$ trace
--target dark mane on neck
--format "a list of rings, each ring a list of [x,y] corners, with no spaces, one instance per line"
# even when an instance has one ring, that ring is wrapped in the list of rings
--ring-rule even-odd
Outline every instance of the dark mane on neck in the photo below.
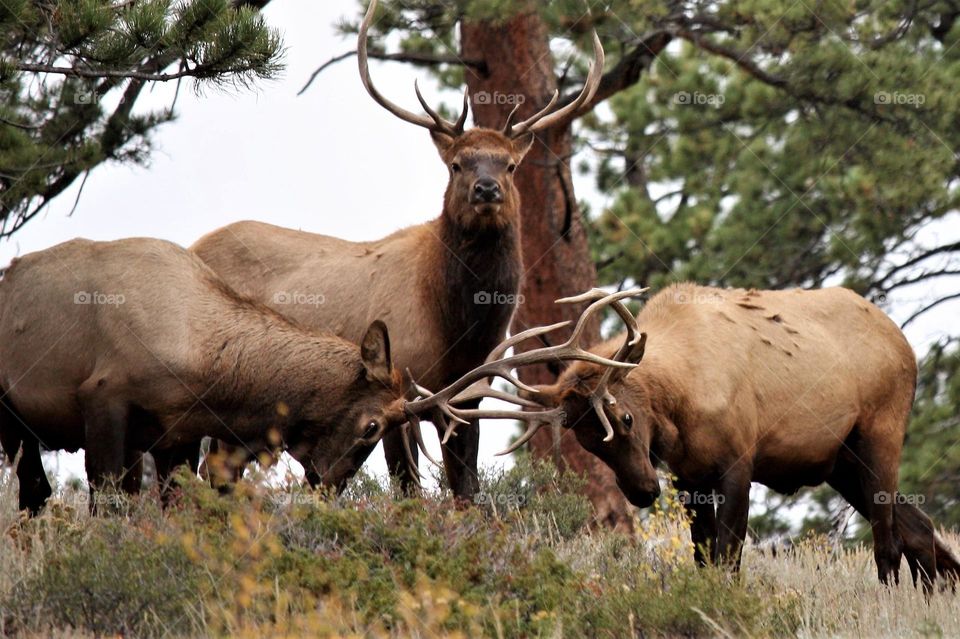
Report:
[[[481,362],[487,354],[504,336],[513,313],[522,275],[521,269],[519,229],[513,224],[501,229],[493,228],[476,231],[464,229],[441,217],[438,238],[441,244],[438,258],[441,262],[440,277],[435,294],[444,302],[437,305],[440,313],[440,325],[447,343],[454,344],[447,360],[458,373]]]

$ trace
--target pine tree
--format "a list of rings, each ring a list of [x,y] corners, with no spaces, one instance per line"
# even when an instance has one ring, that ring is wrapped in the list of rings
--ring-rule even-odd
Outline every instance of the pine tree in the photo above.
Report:
[[[150,135],[157,126],[174,118],[172,108],[147,114],[133,113],[140,93],[153,82],[192,80],[196,87],[209,84],[246,86],[258,79],[271,78],[279,71],[283,47],[277,31],[268,27],[258,11],[267,1],[192,0],[177,2],[170,0],[4,0],[0,5],[0,32],[3,36],[0,75],[0,235],[7,238],[38,214],[47,203],[100,163],[107,161],[144,162],[150,150]]]

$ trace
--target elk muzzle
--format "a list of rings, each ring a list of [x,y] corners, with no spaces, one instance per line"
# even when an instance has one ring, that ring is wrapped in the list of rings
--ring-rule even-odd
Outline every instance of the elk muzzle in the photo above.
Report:
[[[651,506],[660,494],[660,489],[659,482],[656,480],[633,484],[628,484],[621,482],[618,478],[618,486],[630,502],[635,506],[639,508],[645,508]]]
[[[492,178],[484,177],[475,181],[470,196],[470,203],[475,205],[496,204],[501,204],[504,198],[502,190],[499,183]]]

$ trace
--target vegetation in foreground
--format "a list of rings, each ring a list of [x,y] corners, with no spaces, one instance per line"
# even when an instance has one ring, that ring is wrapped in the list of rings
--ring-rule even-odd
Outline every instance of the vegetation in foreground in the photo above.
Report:
[[[928,603],[910,584],[890,589],[877,585],[869,549],[835,550],[816,536],[776,556],[748,547],[741,577],[732,577],[718,570],[696,570],[677,495],[667,495],[643,521],[635,538],[590,529],[590,509],[577,478],[557,475],[551,467],[522,462],[510,472],[484,477],[480,508],[457,510],[450,500],[435,494],[419,500],[401,499],[369,477],[358,476],[345,496],[335,500],[298,488],[271,488],[260,482],[244,482],[234,496],[223,498],[194,478],[183,477],[176,504],[162,512],[154,495],[131,499],[117,496],[114,517],[88,517],[82,493],[68,486],[36,520],[20,520],[14,509],[16,482],[8,471],[0,477],[0,633],[13,636],[407,636],[580,637],[857,635],[862,636],[939,636],[960,634],[960,598],[940,592]]]

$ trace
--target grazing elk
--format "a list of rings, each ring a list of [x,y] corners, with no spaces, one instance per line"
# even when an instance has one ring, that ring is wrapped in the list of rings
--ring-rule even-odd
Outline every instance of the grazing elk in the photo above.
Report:
[[[51,492],[40,460],[40,449],[86,450],[86,468],[92,492],[110,477],[123,478],[137,465],[141,451],[151,451],[156,461],[158,478],[165,479],[176,465],[189,462],[203,436],[214,436],[257,453],[282,445],[305,467],[309,481],[342,488],[384,434],[425,412],[455,416],[462,400],[506,396],[485,386],[490,375],[511,379],[510,369],[553,359],[582,359],[600,364],[607,362],[572,343],[503,359],[502,354],[516,341],[557,328],[534,329],[505,342],[489,361],[464,375],[449,387],[411,402],[403,398],[409,384],[392,367],[386,326],[374,320],[358,346],[328,332],[306,329],[263,305],[236,294],[193,254],[169,242],[147,238],[108,242],[74,240],[15,260],[0,283],[0,443],[10,460],[19,458],[20,508],[38,512]],[[518,417],[515,412],[479,411],[466,417]]]
[[[171,243],[147,238],[110,242],[75,240],[16,259],[0,283],[0,443],[12,461],[19,452],[20,507],[37,512],[51,492],[40,461],[40,449],[86,450],[86,469],[92,489],[109,477],[120,478],[139,461],[139,450],[153,453],[159,477],[165,477],[174,466],[190,461],[201,438],[210,434],[258,452],[282,442],[311,471],[333,485],[343,482],[357,466],[347,453],[359,436],[407,421],[403,406],[404,383],[392,369],[386,328],[380,321],[370,324],[359,347],[339,337],[305,329],[263,305],[237,295],[192,253]]]
[[[395,362],[429,388],[442,387],[483,361],[485,355],[504,337],[512,319],[522,276],[519,193],[513,182],[514,171],[534,141],[534,134],[568,117],[595,94],[603,67],[603,50],[594,36],[594,61],[579,98],[555,111],[556,96],[546,107],[523,122],[514,122],[514,111],[502,131],[480,128],[464,131],[468,101],[465,93],[462,113],[454,123],[446,120],[429,107],[417,88],[415,93],[427,115],[414,114],[385,99],[373,85],[368,67],[367,34],[378,4],[373,0],[359,29],[358,55],[361,80],[371,98],[402,120],[428,129],[450,176],[440,217],[373,242],[355,242],[248,221],[231,224],[200,239],[192,249],[233,288],[308,326],[326,328],[351,341],[359,338],[363,326],[378,318],[390,323]],[[479,432],[476,422],[442,447],[449,484],[457,497],[469,500],[477,490],[477,451]],[[388,435],[384,442],[388,465],[408,489],[415,485],[415,477],[406,472],[399,435]],[[297,304],[298,299],[323,303]]]
[[[900,558],[905,554],[915,583],[919,574],[928,589],[938,573],[955,580],[960,574],[960,565],[934,533],[931,519],[897,495],[898,467],[916,383],[916,357],[901,331],[881,310],[847,289],[768,291],[727,290],[684,284],[669,288],[650,300],[634,322],[624,306],[614,307],[631,326],[623,343],[613,340],[594,349],[595,353],[639,364],[634,370],[602,369],[587,363],[574,362],[555,383],[521,395],[566,413],[566,424],[584,447],[610,466],[626,496],[638,507],[649,506],[659,493],[655,464],[663,461],[678,479],[677,487],[692,494],[686,503],[697,560],[726,562],[737,568],[747,527],[750,484],[754,480],[786,495],[826,481],[871,523],[879,580],[899,579]],[[528,440],[538,426],[536,422],[516,445]],[[596,291],[579,299],[602,295]]]

